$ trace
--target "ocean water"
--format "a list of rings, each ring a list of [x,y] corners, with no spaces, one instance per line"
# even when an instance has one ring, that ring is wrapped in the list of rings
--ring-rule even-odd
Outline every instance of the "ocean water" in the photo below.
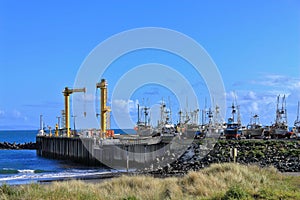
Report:
[[[0,185],[4,183],[12,185],[25,184],[35,182],[39,182],[55,180],[67,178],[88,176],[97,175],[105,173],[109,173],[116,172],[115,170],[94,167],[90,167],[84,166],[79,164],[64,160],[59,160],[49,159],[43,158],[37,155],[35,150],[0,150]],[[21,130],[19,131],[0,131],[0,142],[11,142],[9,143],[17,142],[15,143],[35,142],[35,138],[38,130],[32,131],[33,130],[27,131]],[[132,130],[115,130],[116,132],[121,133],[132,133]]]
[[[11,142],[9,143],[17,142],[15,143],[35,142],[36,139],[35,138],[38,131],[36,130],[12,130],[8,131],[0,131],[0,142]]]

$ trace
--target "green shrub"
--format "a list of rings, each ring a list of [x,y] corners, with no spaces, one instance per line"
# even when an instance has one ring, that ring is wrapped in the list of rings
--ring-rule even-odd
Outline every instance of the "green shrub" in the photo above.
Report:
[[[239,186],[237,185],[233,185],[235,186],[231,186],[227,191],[223,197],[222,200],[228,200],[239,199],[237,200],[243,199],[247,199],[249,198],[249,194]]]
[[[136,200],[138,199],[134,196],[130,196],[128,197],[122,199],[124,200]]]
[[[10,186],[6,184],[2,184],[4,185],[0,186],[0,194],[9,195],[7,196],[12,196],[17,194],[16,190],[15,190]]]

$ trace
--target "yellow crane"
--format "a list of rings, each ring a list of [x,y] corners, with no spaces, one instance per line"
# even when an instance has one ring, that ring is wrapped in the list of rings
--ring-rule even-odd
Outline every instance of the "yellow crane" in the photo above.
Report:
[[[107,83],[105,79],[101,79],[101,82],[100,82],[96,84],[96,88],[100,88],[101,91],[100,102],[101,107],[100,110],[101,124],[100,138],[103,138],[103,134],[105,135],[107,131],[107,129],[110,129],[108,122],[110,110],[110,108],[111,107],[107,106]]]
[[[86,90],[85,88],[73,89],[71,89],[67,87],[66,86],[63,92],[65,99],[65,127],[67,131],[67,137],[70,137],[70,116],[69,118],[70,114],[69,103],[69,98],[70,94],[77,92],[84,92],[85,94]]]

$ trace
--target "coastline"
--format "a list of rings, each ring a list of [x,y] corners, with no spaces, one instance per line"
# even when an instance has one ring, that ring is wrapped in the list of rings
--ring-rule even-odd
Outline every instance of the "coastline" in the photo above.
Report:
[[[299,187],[300,183],[299,176],[295,177],[285,173],[282,173],[273,167],[262,168],[256,165],[247,165],[232,163],[223,163],[221,164],[213,164],[206,168],[195,171],[191,171],[180,177],[155,178],[151,175],[128,173],[121,173],[115,176],[101,176],[85,177],[89,179],[66,179],[58,181],[34,184],[29,184],[16,186],[4,185],[0,186],[0,197],[7,199],[28,199],[32,200],[39,199],[158,199],[248,199],[299,199],[300,195]]]
[[[79,176],[75,177],[68,177],[51,180],[45,180],[37,181],[38,184],[50,184],[54,182],[58,182],[75,181],[82,181],[86,183],[92,183],[97,184],[95,183],[100,183],[107,180],[111,180],[111,179],[120,177],[123,175],[129,175],[128,173],[124,172],[107,172],[109,173],[104,173],[96,175]]]
[[[88,184],[96,184],[101,183],[106,181],[110,181],[116,178],[118,178],[122,176],[130,176],[128,177],[137,176],[147,176],[155,178],[162,179],[166,178],[168,177],[166,177],[151,175],[148,173],[133,174],[131,173],[113,173],[115,174],[99,175],[94,175],[83,177],[68,178],[64,178],[56,180],[39,181],[36,183],[44,185],[45,184],[50,184],[56,182],[60,182],[77,181],[81,181]],[[287,177],[289,176],[294,177],[300,177],[300,172],[283,172],[279,174],[281,174]],[[185,176],[186,174],[179,176],[169,176],[168,178],[171,177],[176,177],[176,178]]]

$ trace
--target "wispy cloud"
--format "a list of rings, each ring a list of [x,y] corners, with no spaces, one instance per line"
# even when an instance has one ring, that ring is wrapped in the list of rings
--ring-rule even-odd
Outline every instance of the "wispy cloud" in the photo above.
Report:
[[[300,78],[285,76],[284,75],[268,74],[269,75],[264,75],[255,80],[249,81],[247,88],[242,89],[234,91],[228,91],[226,95],[226,99],[230,102],[234,101],[235,95],[239,105],[242,117],[242,118],[246,123],[249,119],[252,112],[253,115],[254,113],[259,114],[263,123],[268,124],[275,119],[276,99],[277,95],[285,95],[287,100],[287,106],[289,122],[291,124],[295,117],[295,108],[297,103],[300,99]]]
[[[5,110],[0,110],[0,118],[3,120],[18,120],[25,121],[29,118],[26,115],[17,109],[11,109],[13,110],[9,110],[3,111]]]
[[[260,80],[252,81],[252,83],[257,85],[266,86],[266,90],[270,93],[277,94],[283,94],[287,95],[290,101],[296,101],[300,99],[300,78],[298,77],[292,77],[281,75],[277,75],[274,74],[270,75],[266,75],[259,79]]]
[[[112,101],[112,107],[117,111],[121,113],[121,112],[124,113],[132,112],[136,110],[138,102],[138,100],[126,100],[120,99],[116,99]]]
[[[93,102],[97,99],[101,97],[99,97],[100,95],[99,93],[97,97],[96,94],[90,94],[92,93],[86,94],[79,93],[81,94],[79,94],[75,94],[73,98],[78,101],[84,101],[88,103],[91,102]]]
[[[250,82],[253,84],[257,84],[266,86],[270,86],[274,87],[275,86],[282,85],[282,83],[289,81],[289,78],[285,76],[281,75],[269,74],[267,75],[265,75],[258,80],[254,80]]]
[[[12,118],[19,120],[27,121],[28,118],[25,114],[20,111],[16,109],[14,109],[11,113]]]
[[[4,116],[5,112],[4,110],[0,110],[0,116]]]
[[[227,93],[227,100],[228,108],[231,104],[231,102],[235,102],[234,98],[235,98],[236,95],[236,102],[239,106],[243,124],[247,124],[248,123],[251,116],[251,115],[256,114],[260,115],[261,121],[266,124],[273,120],[273,113],[275,112],[274,108],[275,108],[276,95],[272,95],[264,93],[259,93],[255,91],[240,90],[235,92],[231,91]],[[227,111],[228,116],[231,110],[229,108]]]
[[[18,118],[17,119],[21,117],[21,112],[15,109],[12,111],[12,115],[14,118]]]
[[[300,78],[286,76],[284,75],[269,74],[261,77],[259,79],[250,81],[250,84],[252,84],[264,86],[273,87],[274,89],[279,88],[290,89],[288,90],[300,89]]]
[[[113,99],[112,102],[111,109],[112,107],[113,116],[112,116],[118,127],[127,128],[132,128],[135,124],[135,119],[138,101],[137,100]]]

